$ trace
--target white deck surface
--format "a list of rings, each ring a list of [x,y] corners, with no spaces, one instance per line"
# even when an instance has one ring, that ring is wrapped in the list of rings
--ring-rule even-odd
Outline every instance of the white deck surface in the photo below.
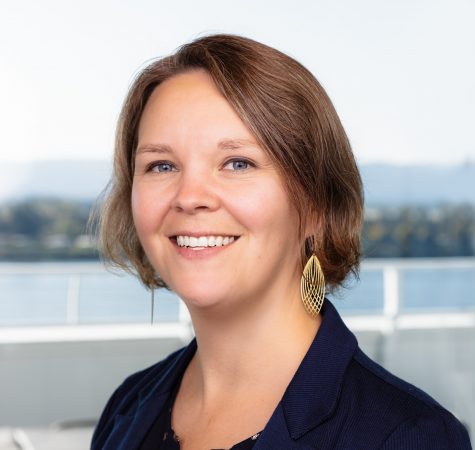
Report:
[[[85,450],[89,449],[93,428],[87,427],[82,428],[75,428],[62,430],[51,428],[0,428],[0,450]]]

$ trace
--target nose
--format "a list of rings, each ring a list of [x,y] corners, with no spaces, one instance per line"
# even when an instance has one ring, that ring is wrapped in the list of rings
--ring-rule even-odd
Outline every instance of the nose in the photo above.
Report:
[[[211,177],[201,173],[183,173],[178,184],[171,206],[177,211],[191,214],[195,214],[202,211],[211,211],[216,210],[219,206],[219,197],[215,191]]]

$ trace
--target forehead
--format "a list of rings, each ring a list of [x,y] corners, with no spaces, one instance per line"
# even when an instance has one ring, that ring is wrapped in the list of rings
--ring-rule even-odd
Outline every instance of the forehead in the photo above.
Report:
[[[198,99],[205,100],[207,97],[222,96],[208,72],[202,69],[197,69],[179,73],[168,78],[159,84],[154,90],[148,102],[152,102],[158,98],[163,102],[169,101],[176,102],[181,102],[188,99],[191,94],[194,100]]]
[[[152,93],[146,104],[139,123],[138,134],[139,141],[161,139],[175,139],[178,135],[189,136],[196,138],[205,137],[217,139],[228,138],[250,138],[251,134],[233,108],[223,96],[208,73],[203,70],[195,70],[173,76],[160,84]]]

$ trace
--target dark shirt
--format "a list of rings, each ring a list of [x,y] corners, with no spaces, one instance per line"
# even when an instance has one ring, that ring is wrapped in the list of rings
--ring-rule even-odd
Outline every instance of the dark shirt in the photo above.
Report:
[[[433,450],[466,450],[471,448],[467,431],[455,417],[424,392],[396,377],[371,360],[359,349],[356,338],[348,329],[331,303],[326,299],[322,311],[322,323],[315,338],[275,410],[255,444],[253,450],[341,449],[350,450],[398,450],[402,449]],[[164,360],[127,378],[109,400],[93,435],[92,450],[137,450],[150,429],[167,406],[167,400],[176,383],[182,376],[197,347],[195,339],[188,346],[172,354]]]

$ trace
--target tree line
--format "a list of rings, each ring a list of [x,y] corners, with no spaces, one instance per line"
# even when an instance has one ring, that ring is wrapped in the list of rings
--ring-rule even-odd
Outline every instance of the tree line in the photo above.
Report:
[[[434,206],[401,206],[395,207],[373,206],[366,209],[362,238],[363,246],[363,253],[366,258],[415,257],[454,257],[475,256],[475,206],[470,204],[445,204]],[[94,237],[88,233],[87,225],[92,203],[53,199],[31,199],[12,203],[0,205],[0,260],[13,261],[99,259]]]

